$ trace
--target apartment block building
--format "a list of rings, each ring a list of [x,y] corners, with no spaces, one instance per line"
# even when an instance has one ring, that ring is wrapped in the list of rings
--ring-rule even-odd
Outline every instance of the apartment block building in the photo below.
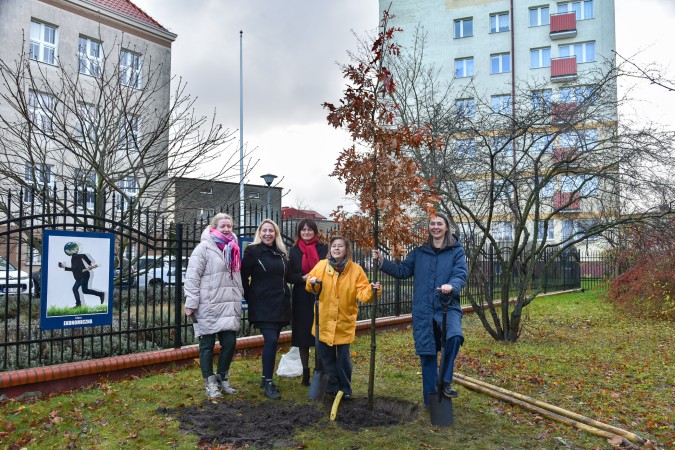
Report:
[[[94,191],[108,185],[106,201],[120,205],[139,195],[145,174],[137,168],[149,161],[167,161],[162,155],[168,152],[168,130],[162,130],[158,136],[147,130],[155,130],[169,112],[171,67],[171,46],[176,36],[129,0],[2,0],[0,4],[0,55],[3,82],[0,86],[0,144],[3,150],[0,165],[2,194],[23,189],[22,202],[26,208],[36,202],[34,191],[59,185],[77,187],[75,202],[84,208],[94,208]]]
[[[537,164],[554,164],[586,150],[605,151],[617,124],[617,112],[614,102],[606,101],[601,109],[593,101],[598,92],[594,83],[615,66],[615,17],[613,0],[542,1],[537,0],[380,0],[380,11],[389,8],[394,17],[390,24],[404,29],[395,37],[403,47],[412,48],[415,44],[415,30],[420,29],[425,36],[424,63],[434,65],[438,70],[440,80],[452,86],[455,113],[471,116],[482,110],[511,119],[510,137],[517,135],[513,127],[528,128],[509,142],[509,161],[520,164],[532,163],[535,149],[545,155],[536,158]],[[583,176],[575,174],[574,163],[570,164],[540,190],[543,215],[550,215],[544,220],[537,220],[539,237],[545,233],[547,240],[560,242],[583,232],[599,220],[601,214],[613,214],[609,197],[614,189],[608,182],[590,177],[587,166]],[[494,214],[491,232],[508,245],[513,238],[513,205],[496,205],[489,213]],[[480,198],[481,183],[497,171],[485,165],[482,170],[473,170],[456,183],[459,194],[466,199]],[[456,139],[458,151],[464,158],[482,158],[479,148],[485,141],[457,133]],[[616,98],[616,85],[608,80],[602,87],[605,98]],[[546,110],[543,119],[523,125],[526,117],[536,110]],[[592,238],[589,248],[598,249],[599,242]],[[532,177],[533,169],[525,167],[520,170]],[[504,130],[493,129],[496,141]],[[594,164],[590,158],[576,164]],[[528,150],[531,155],[521,157]]]

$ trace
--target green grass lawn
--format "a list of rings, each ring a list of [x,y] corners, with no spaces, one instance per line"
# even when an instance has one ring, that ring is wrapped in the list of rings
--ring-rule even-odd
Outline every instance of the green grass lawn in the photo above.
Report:
[[[596,290],[583,293],[537,299],[525,312],[525,327],[520,341],[515,344],[498,343],[489,338],[475,316],[467,316],[464,323],[466,339],[456,365],[459,372],[631,431],[656,442],[663,448],[675,448],[674,412],[675,382],[675,324],[635,319],[617,314]],[[0,448],[198,448],[198,437],[180,430],[178,421],[172,416],[156,413],[157,407],[174,408],[202,403],[205,394],[197,365],[191,368],[115,383],[102,382],[89,389],[32,401],[8,401],[0,405]],[[432,427],[424,408],[414,421],[404,425],[349,431],[325,420],[313,428],[298,431],[294,439],[303,448],[331,449],[354,448],[372,449],[395,448],[496,449],[612,448],[606,440],[546,419],[459,386],[460,397],[454,401],[455,426],[443,429]],[[421,404],[421,376],[410,330],[379,333],[375,396],[397,397]],[[260,360],[256,358],[241,358],[232,363],[231,380],[240,393],[226,398],[264,402],[259,387]],[[370,339],[363,335],[352,346],[355,367],[353,380],[355,396],[366,396]],[[283,401],[307,403],[307,391],[296,378],[279,380]]]

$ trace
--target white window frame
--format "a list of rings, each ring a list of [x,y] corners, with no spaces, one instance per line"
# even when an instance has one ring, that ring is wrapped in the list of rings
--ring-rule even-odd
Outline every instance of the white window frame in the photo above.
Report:
[[[596,60],[595,53],[595,41],[591,41],[587,42],[565,45],[559,45],[559,57],[569,57],[576,56],[576,63],[584,63],[593,62]]]
[[[498,114],[510,114],[512,111],[512,98],[510,94],[503,95],[502,93],[498,95],[493,95],[491,98],[491,102],[493,113]]]
[[[125,151],[138,151],[141,146],[141,121],[138,115],[129,114],[120,118],[120,128],[118,150]]]
[[[533,110],[547,111],[551,109],[552,105],[553,92],[552,89],[540,89],[531,91],[531,105]]]
[[[473,17],[469,17],[465,18],[459,19],[454,20],[453,35],[455,39],[467,38],[473,36]],[[469,25],[467,28],[467,24]],[[466,29],[469,28],[469,30]]]
[[[512,138],[508,135],[498,135],[500,134],[492,136],[492,152],[494,153],[498,151],[498,155],[501,157],[509,157],[513,156],[514,142]]]
[[[138,181],[133,177],[129,176],[121,179],[117,182],[117,186],[126,196],[131,198],[132,200],[137,197],[140,187]],[[125,200],[123,195],[119,192],[115,194],[117,198],[116,205],[116,210],[122,210],[123,202],[127,209],[130,203]]]
[[[545,133],[532,133],[532,142],[531,149],[536,152],[540,153],[544,152],[547,153],[551,153],[553,148],[554,135],[549,134]]]
[[[552,219],[548,221],[547,235],[545,240],[549,241],[555,241],[555,221]],[[540,219],[537,223],[538,229],[538,236],[540,240],[544,240],[542,239],[544,232],[544,227],[545,221]]]
[[[457,192],[459,196],[461,201],[469,201],[477,199],[477,186],[475,180],[464,180],[457,182]]]
[[[594,105],[596,100],[594,93],[594,87],[589,85],[584,85],[582,86],[578,86],[561,88],[558,94],[559,100],[562,103],[573,103],[582,104],[585,102],[590,105]]]
[[[542,26],[546,26],[550,25],[550,10],[548,5],[543,5],[529,8],[529,26],[532,27]]]
[[[491,74],[496,74],[507,73],[511,72],[511,56],[509,51],[505,53],[491,54]]]
[[[551,66],[551,47],[543,47],[539,48],[530,49],[531,59],[531,69],[543,68]]]
[[[92,76],[100,76],[102,73],[101,69],[103,65],[103,48],[101,42],[80,34],[78,44],[78,69],[81,74]]]
[[[495,13],[490,14],[490,33],[494,33],[507,32],[510,30],[510,22],[509,11],[505,12]]]
[[[568,2],[558,3],[557,8],[557,13],[564,13],[575,12],[577,21],[582,20],[588,20],[594,18],[594,9],[593,0],[584,0],[580,1],[574,1]]]
[[[476,112],[476,102],[474,98],[463,98],[459,99],[456,99],[455,104],[456,109],[458,113],[462,116],[467,117],[471,117],[475,116]]]
[[[54,166],[50,164],[42,164],[39,166],[32,166],[28,164],[24,164],[24,180],[26,184],[24,191],[23,201],[28,204],[33,203],[34,198],[31,189],[33,185],[37,192],[45,187],[51,189],[54,185],[54,176],[53,172]]]
[[[459,58],[455,59],[455,78],[460,78],[473,77],[475,72],[474,69],[474,57],[468,57],[466,58]]]
[[[597,193],[599,182],[597,177],[592,177],[588,178],[583,175],[564,175],[561,180],[561,192],[566,193],[577,192],[581,195],[586,197]]]
[[[74,178],[77,188],[75,191],[75,202],[78,207],[82,205],[82,195],[84,195],[85,205],[86,209],[90,210],[94,210],[95,204],[95,197],[97,178],[97,174],[93,171],[88,172],[81,169],[76,169]]]
[[[29,90],[28,97],[29,118],[40,133],[45,134],[49,134],[53,133],[53,110],[55,102],[55,97],[49,94],[31,90]]]
[[[84,142],[85,140],[89,142],[95,142],[97,137],[97,130],[96,128],[98,120],[98,113],[97,109],[94,105],[86,103],[79,103],[77,108],[78,112],[76,119],[75,134],[74,136],[76,140]]]
[[[491,233],[494,239],[498,241],[510,242],[513,241],[513,226],[512,222],[508,221],[495,221],[491,223]]]
[[[476,148],[477,144],[475,138],[470,138],[466,139],[457,139],[456,142],[457,155],[460,157],[474,157],[476,154]]]
[[[120,80],[122,85],[133,88],[138,89],[142,88],[142,58],[141,54],[125,49],[123,49],[120,54]]]
[[[33,19],[31,22],[29,50],[29,59],[53,65],[56,65],[58,58],[58,27]]]

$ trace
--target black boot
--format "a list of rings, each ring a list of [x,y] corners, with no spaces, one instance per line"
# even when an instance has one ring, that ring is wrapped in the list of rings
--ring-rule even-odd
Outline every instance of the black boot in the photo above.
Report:
[[[277,400],[281,398],[280,394],[277,387],[273,384],[272,380],[266,380],[265,384],[264,393],[265,396],[270,399]]]
[[[308,368],[303,368],[303,372],[301,384],[304,386],[309,386],[310,384],[310,369]]]

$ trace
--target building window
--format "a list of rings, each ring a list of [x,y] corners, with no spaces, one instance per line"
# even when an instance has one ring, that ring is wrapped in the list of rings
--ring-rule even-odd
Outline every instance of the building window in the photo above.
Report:
[[[590,86],[577,86],[573,87],[560,89],[559,94],[560,103],[570,103],[595,105],[596,97],[594,87]]]
[[[208,195],[212,195],[213,193],[213,189],[210,187],[204,187],[200,188],[200,194]]]
[[[597,177],[587,177],[584,175],[570,175],[566,176],[563,176],[561,183],[561,190],[565,193],[577,192],[584,196],[588,196],[597,193],[598,187],[598,181]]]
[[[454,38],[463,38],[473,36],[473,18],[465,18],[463,19],[458,19],[454,21]]]
[[[476,106],[475,99],[471,98],[467,99],[457,99],[455,102],[456,109],[458,114],[463,117],[473,117],[476,112]]]
[[[462,158],[467,157],[474,157],[476,152],[476,141],[473,139],[460,139],[456,141],[456,145],[458,157]]]
[[[120,180],[117,184],[118,187],[121,192],[118,192],[116,201],[118,210],[127,209],[130,204],[135,200],[138,195],[139,191],[139,186],[138,182],[135,178],[131,177],[127,177]]]
[[[50,134],[53,132],[53,121],[52,117],[54,106],[54,97],[48,94],[33,91],[29,91],[28,105],[29,109],[29,117],[33,125],[39,133]]]
[[[504,241],[508,242],[512,241],[513,237],[512,222],[503,221],[497,222],[492,222],[491,230],[493,238],[498,241]]]
[[[80,36],[78,48],[79,72],[86,75],[97,76],[101,75],[102,59],[103,56],[101,43],[90,38],[82,36]]]
[[[37,166],[33,166],[26,164],[24,167],[24,179],[27,186],[25,189],[23,199],[25,203],[32,203],[34,199],[31,188],[32,186],[37,192],[45,188],[51,188],[54,182],[53,175],[53,166],[51,165],[44,164]]]
[[[97,137],[97,130],[98,114],[96,106],[84,103],[80,103],[78,106],[78,113],[75,120],[77,121],[74,136],[76,140],[83,141],[95,142]]]
[[[474,76],[474,61],[473,57],[469,58],[465,58],[455,59],[455,77],[457,78],[470,77]]]
[[[509,20],[509,12],[504,12],[502,13],[496,13],[490,15],[490,32],[493,33],[504,32],[509,31],[510,27]]]
[[[500,54],[495,54],[491,55],[491,74],[507,73],[511,71],[511,62],[510,53],[504,53]]]
[[[29,57],[30,59],[55,65],[57,56],[57,43],[58,35],[56,27],[35,21],[31,21],[31,25],[29,51]]]
[[[133,150],[137,151],[140,147],[140,121],[138,116],[134,115],[127,115],[121,118],[120,129],[120,139],[118,149],[128,151]]]
[[[567,57],[576,56],[577,63],[591,62],[595,61],[595,42],[588,42],[584,43],[575,44],[567,45],[559,45],[559,57]]]
[[[531,149],[538,154],[543,152],[548,153],[552,152],[552,144],[554,139],[552,135],[548,134],[536,134],[532,134],[532,144]]]
[[[531,91],[531,95],[532,107],[535,110],[547,111],[551,108],[552,104],[552,89],[544,89],[542,90],[537,90]]]
[[[598,225],[598,221],[594,219],[580,219],[576,220],[562,220],[562,236],[563,240],[574,239],[580,238],[588,234],[588,230]],[[588,236],[588,240],[597,240],[599,236],[598,235]]]
[[[476,181],[458,181],[457,184],[457,192],[461,201],[470,200],[476,200]]]
[[[512,107],[511,95],[496,95],[491,97],[492,108],[493,112],[501,114],[507,114],[511,113]]]
[[[550,47],[543,47],[545,48],[532,49],[530,50],[531,54],[531,68],[542,68],[551,66],[550,51]]]
[[[76,205],[85,207],[89,210],[93,210],[95,206],[96,188],[97,174],[92,171],[86,171],[81,169],[77,169],[74,176],[76,189],[75,190],[75,201]]]
[[[491,140],[492,153],[499,156],[504,157],[509,157],[513,156],[513,152],[514,144],[513,140],[507,135],[494,135]]]
[[[582,20],[592,19],[594,16],[593,4],[593,0],[586,0],[582,1],[577,1],[561,3],[558,4],[557,13],[564,13],[575,12],[577,21]]]
[[[548,6],[538,6],[540,7],[529,8],[529,26],[531,27],[549,25],[550,23],[550,14]]]
[[[538,236],[540,240],[543,240],[544,236],[546,237],[546,240],[551,240],[552,242],[555,238],[554,227],[555,225],[554,220],[549,220],[547,228],[545,233],[545,221],[538,221]]]
[[[138,89],[141,88],[141,55],[127,50],[122,50],[120,57],[120,76],[122,85]]]

